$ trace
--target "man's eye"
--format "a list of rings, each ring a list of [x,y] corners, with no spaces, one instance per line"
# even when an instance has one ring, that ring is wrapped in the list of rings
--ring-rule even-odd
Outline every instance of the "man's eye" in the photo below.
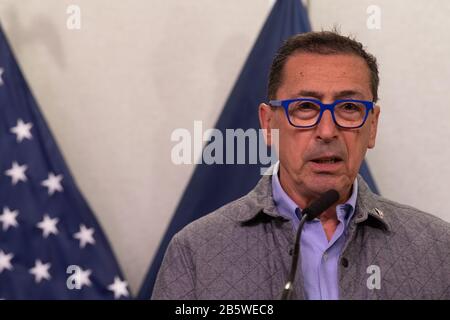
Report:
[[[296,107],[297,110],[301,111],[316,110],[321,109],[318,106],[313,103],[309,102],[303,102],[299,104]]]
[[[299,108],[304,109],[314,109],[315,107],[316,106],[312,103],[308,102],[304,102],[304,103],[299,104]]]
[[[351,112],[356,111],[360,111],[361,107],[358,105],[354,103],[346,103],[340,106],[340,108],[344,111]]]

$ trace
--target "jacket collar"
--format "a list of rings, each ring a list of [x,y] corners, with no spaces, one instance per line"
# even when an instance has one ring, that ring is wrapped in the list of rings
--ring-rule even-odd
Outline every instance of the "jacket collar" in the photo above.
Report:
[[[249,192],[245,198],[249,203],[248,210],[242,210],[236,219],[241,222],[246,222],[253,219],[261,212],[262,212],[272,217],[285,219],[278,212],[275,205],[273,198],[271,178],[272,180],[273,165],[259,181],[253,190]]]
[[[370,223],[375,222],[374,225],[383,227],[387,231],[391,231],[391,226],[389,222],[389,215],[385,215],[381,208],[380,204],[380,197],[372,192],[362,177],[358,174],[358,195],[356,207],[356,214],[354,217],[354,222],[357,224],[365,222]]]
[[[245,197],[248,202],[248,210],[242,210],[236,219],[240,222],[246,222],[255,218],[261,212],[274,218],[286,219],[278,213],[273,200],[271,177],[272,178],[271,172],[272,167],[259,181],[253,190]],[[388,221],[389,218],[380,208],[379,196],[378,196],[372,192],[362,177],[358,174],[358,193],[355,211],[353,218],[354,223],[358,224],[367,222],[368,223],[372,223],[376,227],[381,227],[388,231],[392,230]]]

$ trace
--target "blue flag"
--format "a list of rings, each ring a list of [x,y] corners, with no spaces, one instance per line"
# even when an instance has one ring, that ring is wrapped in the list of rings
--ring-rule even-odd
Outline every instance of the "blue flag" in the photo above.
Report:
[[[107,240],[93,214],[77,188],[71,175],[18,66],[5,36],[0,27],[0,226],[0,299],[104,299],[125,298],[129,296],[128,288]]]
[[[310,31],[310,23],[306,12],[300,0],[278,0],[274,5],[246,61],[218,120],[215,127],[222,132],[224,137],[226,129],[254,129],[260,127],[258,116],[258,107],[261,102],[267,101],[267,84],[270,67],[273,59],[279,47],[290,37],[296,34]],[[259,162],[255,164],[198,164],[189,182],[155,256],[139,293],[139,298],[146,299],[150,297],[152,292],[154,283],[168,244],[175,233],[189,223],[242,196],[251,191],[261,177],[261,169],[265,165]]]

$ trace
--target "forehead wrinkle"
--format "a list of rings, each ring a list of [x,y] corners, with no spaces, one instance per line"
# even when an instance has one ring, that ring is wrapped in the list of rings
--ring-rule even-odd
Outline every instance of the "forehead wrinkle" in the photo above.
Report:
[[[371,94],[370,83],[370,74],[368,69],[363,60],[356,62],[353,56],[338,56],[345,59],[338,61],[333,61],[337,56],[319,56],[319,60],[316,55],[299,55],[290,56],[284,67],[281,87],[285,85],[285,93],[292,98],[298,97],[298,93],[301,89],[314,92],[316,93],[308,95],[311,97],[322,99],[326,96],[330,99],[344,98],[351,97],[365,98],[367,94]],[[344,93],[341,91],[354,91],[354,94]],[[349,58],[353,60],[349,62]]]

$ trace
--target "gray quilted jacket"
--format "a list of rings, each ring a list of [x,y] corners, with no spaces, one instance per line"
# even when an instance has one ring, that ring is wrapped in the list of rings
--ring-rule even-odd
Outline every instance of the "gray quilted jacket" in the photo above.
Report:
[[[191,223],[174,236],[167,250],[155,284],[152,299],[279,299],[290,266],[294,235],[291,222],[279,216],[272,199],[271,176],[264,176],[250,193]],[[408,206],[390,201],[372,193],[360,175],[356,211],[349,226],[345,245],[339,261],[339,286],[341,299],[450,299],[450,225],[438,218]],[[301,271],[296,277],[294,299],[304,299]],[[373,276],[380,276],[378,281]]]

